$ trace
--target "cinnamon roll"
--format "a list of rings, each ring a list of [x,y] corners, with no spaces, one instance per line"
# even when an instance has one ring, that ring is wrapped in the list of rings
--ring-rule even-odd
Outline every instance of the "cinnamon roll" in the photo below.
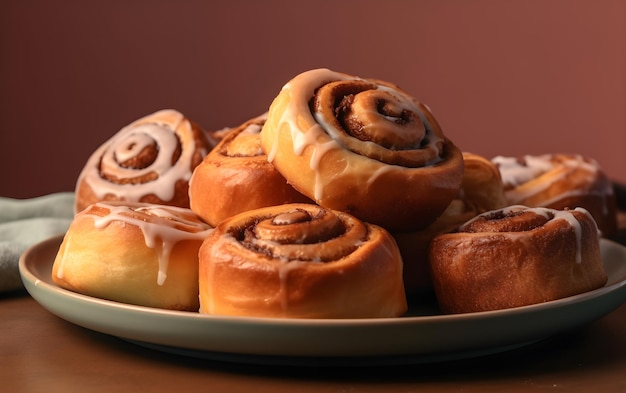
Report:
[[[121,201],[155,203],[189,208],[188,183],[193,171],[212,147],[202,129],[178,111],[172,110],[162,110],[137,120],[119,131],[92,154],[78,177],[76,188],[76,200],[75,209],[77,213],[97,201]]]
[[[222,221],[206,239],[200,249],[200,313],[210,314],[289,318],[335,318],[396,317],[404,313],[407,307],[402,278],[402,260],[393,238],[381,227],[365,223],[346,213],[323,208],[312,204],[287,204],[245,212]]]
[[[427,107],[394,85],[382,81],[360,78],[324,69],[316,69],[298,75],[286,84],[271,104],[266,122],[261,133],[261,144],[269,160],[294,188],[324,207],[347,212],[365,221],[380,225],[391,231],[410,231],[425,228],[442,213],[458,192],[463,172],[463,162],[461,152],[443,133],[439,125]]]
[[[219,143],[195,169],[190,181],[189,189],[190,205],[191,209],[207,222],[214,226],[224,219],[242,212],[268,206],[299,202],[310,202],[310,200],[291,187],[284,178],[267,159],[260,145],[260,132],[267,115],[263,114],[226,133]]]
[[[455,232],[436,236],[430,243],[429,260],[435,293],[442,311],[449,313],[477,312],[531,305],[574,295],[602,287],[607,280],[600,253],[598,229],[593,218],[586,209],[560,210],[519,206],[512,206],[484,213],[465,223]]]
[[[154,204],[113,201],[93,204],[77,214],[68,229],[53,264],[52,279],[60,287],[91,296],[136,305],[176,310],[197,311],[199,306],[198,293],[198,251],[202,242],[213,228],[202,222],[190,209]]]
[[[428,246],[433,237],[439,234],[450,232],[462,224],[482,213],[508,206],[504,194],[502,180],[498,169],[491,161],[479,155],[468,152],[463,152],[464,172],[460,189],[457,195],[439,218],[425,229],[415,232],[393,233],[400,249],[404,264],[404,274],[405,286],[408,292],[413,292],[432,288],[428,264]]]
[[[510,205],[518,204],[534,207],[544,207],[559,209],[582,207],[589,211],[596,221],[603,235],[607,237],[613,234],[617,229],[617,211],[613,185],[595,160],[578,155],[568,154],[546,154],[544,155],[527,155],[519,157],[508,157],[498,156],[493,158],[493,162],[498,166],[502,176],[507,200]]]

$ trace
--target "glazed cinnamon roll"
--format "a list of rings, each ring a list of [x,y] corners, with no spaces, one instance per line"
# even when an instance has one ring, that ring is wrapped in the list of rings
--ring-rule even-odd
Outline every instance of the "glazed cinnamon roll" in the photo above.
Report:
[[[546,154],[544,155],[527,155],[519,157],[495,157],[492,161],[498,166],[502,176],[508,203],[512,205],[519,204],[534,207],[544,207],[559,209],[582,207],[589,211],[596,221],[604,237],[612,235],[617,230],[617,213],[615,197],[612,184],[595,160],[578,155],[566,154]]]
[[[137,120],[119,131],[92,154],[78,177],[76,188],[76,200],[75,209],[77,213],[97,201],[121,201],[155,203],[189,208],[188,182],[194,169],[202,160],[211,148],[204,132],[200,127],[179,112],[172,110],[162,110]]]
[[[270,106],[267,120],[261,133],[261,145],[275,167],[296,189],[322,206],[347,212],[365,221],[380,225],[391,231],[407,231],[425,228],[442,213],[458,192],[463,170],[462,153],[443,133],[438,123],[426,106],[390,83],[369,79],[363,79],[325,69],[317,69],[300,74],[286,84]]]
[[[207,222],[214,226],[224,219],[242,212],[268,206],[299,202],[310,202],[310,200],[295,190],[267,159],[260,145],[260,132],[267,115],[263,114],[226,133],[219,143],[194,170],[189,184],[190,208]]]
[[[428,264],[428,246],[433,237],[439,234],[450,232],[462,224],[482,213],[508,206],[504,194],[502,180],[498,169],[491,161],[479,155],[468,152],[463,152],[464,172],[460,190],[455,198],[437,220],[426,228],[415,232],[393,233],[400,249],[404,264],[404,274],[405,286],[408,292],[413,292],[432,288]]]
[[[442,311],[449,313],[477,312],[531,305],[574,295],[602,287],[607,280],[600,253],[598,229],[593,218],[585,209],[561,210],[520,206],[512,206],[482,214],[464,224],[455,232],[436,236],[430,244],[429,259],[435,292]]]
[[[210,314],[289,318],[338,318],[395,317],[404,313],[407,308],[402,279],[402,260],[393,238],[382,228],[361,221],[346,213],[335,211],[311,204],[289,204],[248,211],[222,221],[200,247],[200,313]]]
[[[161,205],[115,201],[111,202],[99,202],[88,207],[76,215],[65,236],[53,264],[52,279],[60,287],[91,296],[125,303],[174,310],[197,311],[199,306],[198,295],[198,251],[202,242],[213,228],[201,221],[190,209]]]

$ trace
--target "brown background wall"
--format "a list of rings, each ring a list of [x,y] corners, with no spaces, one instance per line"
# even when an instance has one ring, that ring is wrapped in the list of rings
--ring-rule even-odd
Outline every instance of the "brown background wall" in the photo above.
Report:
[[[76,176],[93,150],[129,122],[164,107],[178,109],[210,130],[237,124],[266,110],[282,85],[299,72],[318,67],[394,82],[431,107],[446,132],[462,149],[487,156],[553,152],[576,152],[596,158],[613,178],[626,182],[626,2],[619,0],[429,0],[349,1],[325,0],[305,2],[286,0],[213,2],[148,0],[92,2],[65,0],[5,0],[0,3],[0,196],[27,197],[73,189]]]

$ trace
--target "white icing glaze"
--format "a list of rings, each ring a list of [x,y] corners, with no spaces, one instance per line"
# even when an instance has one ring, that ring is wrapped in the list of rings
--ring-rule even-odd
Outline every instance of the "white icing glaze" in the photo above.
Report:
[[[141,229],[144,237],[146,246],[153,249],[157,252],[159,261],[157,284],[163,285],[167,277],[167,270],[172,250],[177,243],[184,240],[203,240],[213,230],[210,226],[201,222],[189,219],[193,214],[190,210],[171,206],[153,205],[144,204],[136,207],[131,207],[124,205],[116,205],[100,202],[95,205],[107,209],[111,212],[103,217],[93,214],[87,214],[94,218],[94,228],[101,229],[106,227],[113,222],[120,222],[127,225],[134,225]]]
[[[573,215],[571,210],[558,210],[545,208],[541,207],[531,208],[521,205],[512,205],[499,210],[501,212],[506,215],[520,211],[528,211],[544,217],[549,220],[563,220],[567,222],[574,231],[576,251],[575,256],[576,263],[582,263],[582,228],[580,223],[577,218]],[[460,231],[463,231],[465,227],[476,220],[493,214],[493,212],[486,212],[475,217],[468,221],[459,228]],[[508,232],[501,232],[499,233],[512,239],[525,239],[524,233]],[[575,208],[574,211],[582,212],[591,217],[590,213],[585,208]]]
[[[268,296],[268,297],[262,300],[266,303],[273,303],[278,302],[281,306],[282,311],[286,314],[289,309],[289,276],[290,272],[313,263],[321,263],[323,262],[308,261],[290,260],[279,257],[274,265],[279,279],[279,287],[277,292]],[[214,285],[215,279],[216,261],[210,263],[206,274],[206,284],[205,288],[210,294],[203,298],[204,302],[202,306],[206,313],[211,314],[215,314],[215,296],[212,294],[217,285]],[[227,242],[236,247],[240,247],[239,241],[229,234],[224,234],[211,245],[210,255],[216,255],[221,251],[212,251],[222,249]],[[244,294],[240,299],[231,299],[235,301],[245,301],[246,297]]]
[[[531,181],[549,172],[558,167],[568,169],[561,172],[559,176],[552,178],[550,182],[538,182],[535,187],[529,188],[524,191],[520,191],[516,189],[507,190],[507,196],[513,205],[533,195],[541,192],[550,187],[552,183],[563,179],[569,175],[572,171],[579,169],[583,169],[587,175],[588,182],[592,182],[599,169],[595,161],[587,162],[580,156],[574,156],[570,158],[560,157],[563,159],[556,162],[553,159],[553,155],[548,154],[537,156],[527,155],[522,157],[526,164],[520,164],[516,158],[498,156],[493,158],[492,162],[498,166],[504,184],[514,187],[518,187]]]
[[[260,237],[250,240],[256,247],[246,247],[238,240],[228,232],[222,234],[214,240],[209,251],[209,255],[218,256],[210,262],[205,276],[206,282],[205,288],[208,292],[208,296],[204,297],[202,307],[209,314],[215,314],[215,304],[213,291],[218,287],[215,283],[215,275],[216,265],[220,263],[230,263],[230,259],[226,258],[222,261],[219,255],[225,250],[240,249],[242,254],[238,254],[237,261],[245,267],[257,264],[256,258],[271,258],[273,262],[269,264],[266,261],[262,262],[263,269],[268,269],[270,264],[279,281],[279,287],[275,293],[267,293],[264,302],[270,304],[280,304],[282,312],[287,315],[291,306],[289,300],[290,294],[298,289],[290,287],[290,275],[293,271],[318,265],[336,262],[348,257],[348,255],[366,243],[370,238],[355,238],[351,247],[344,247],[349,250],[341,259],[330,261],[322,261],[319,251],[332,242],[340,238],[344,240],[351,235],[346,232],[359,231],[350,226],[348,230],[337,237],[328,239],[315,243],[305,243],[295,240],[288,244],[277,242],[271,238]],[[283,254],[279,251],[271,256],[263,254],[258,254],[255,248],[267,250],[272,248],[289,247],[296,244],[304,249],[294,257],[288,257],[289,251]],[[297,225],[301,221],[296,217],[290,217],[295,211],[287,211],[278,215],[268,218],[275,225]],[[384,250],[386,255],[394,255],[391,242]],[[233,302],[246,302],[248,298],[244,293],[239,299],[231,298]],[[337,269],[337,274],[342,274],[343,270]],[[343,226],[348,226],[347,222],[342,222]],[[275,247],[265,247],[271,244]],[[301,235],[306,237],[306,232]],[[246,225],[258,225],[252,223]]]
[[[280,301],[282,311],[286,315],[289,310],[289,295],[290,291],[289,282],[289,276],[291,271],[299,269],[308,264],[318,264],[322,262],[308,261],[297,261],[299,260],[286,261],[282,260],[280,264],[277,264],[280,287],[279,291],[277,295]]]
[[[563,181],[576,170],[580,176],[585,175],[582,180],[588,185],[584,188],[574,187],[548,200],[541,201],[543,206],[547,206],[560,200],[587,195],[599,198],[602,202],[602,214],[609,214],[609,201],[613,193],[612,184],[608,182],[599,188],[593,184],[601,168],[595,160],[587,159],[579,155],[568,156],[564,155],[559,155],[557,160],[553,154],[536,155],[526,155],[522,157],[523,165],[514,157],[495,156],[491,161],[499,168],[504,185],[511,188],[504,191],[510,204],[519,204],[530,198],[547,190],[556,182]],[[549,172],[552,177],[547,181],[541,181],[531,182]],[[559,175],[554,177],[558,170]]]
[[[287,127],[291,136],[294,154],[301,156],[308,146],[312,146],[314,150],[311,155],[309,165],[315,175],[315,182],[314,199],[318,201],[323,200],[325,185],[331,179],[323,179],[319,171],[319,165],[324,156],[331,150],[345,148],[337,138],[342,131],[338,130],[317,113],[310,113],[309,102],[314,95],[317,88],[326,83],[333,81],[343,81],[350,80],[371,82],[361,78],[339,73],[326,69],[316,69],[302,73],[282,87],[283,92],[288,91],[290,98],[287,107],[282,114],[277,126],[280,129]],[[428,129],[432,127],[420,108],[410,99],[401,95],[390,87],[378,84],[377,89],[390,94],[397,98],[402,108],[417,113]],[[276,132],[272,146],[266,157],[270,163],[274,161],[279,149],[280,132]],[[429,134],[429,146],[436,148],[437,160],[428,164],[433,165],[441,160],[438,144],[444,140],[433,133]],[[321,135],[328,135],[331,139],[324,143],[317,142]],[[308,130],[301,130],[300,123],[314,124]],[[350,162],[345,162],[346,170],[350,170]],[[393,168],[400,168],[395,165],[384,165]],[[365,144],[374,142],[360,141]],[[304,118],[304,123],[298,120]],[[386,173],[386,169],[379,172]]]
[[[535,156],[528,155],[523,157],[527,165],[523,165],[514,157],[495,156],[491,161],[499,168],[502,178],[504,184],[515,186],[525,183],[552,169],[553,165],[549,155]]]
[[[173,185],[180,179],[187,181],[191,178],[192,170],[190,163],[193,154],[198,146],[182,145],[181,157],[172,165],[172,156],[179,142],[188,140],[193,144],[193,138],[184,138],[176,135],[191,127],[189,121],[179,112],[172,110],[163,110],[138,120],[123,128],[93,153],[87,162],[78,179],[78,184],[84,180],[91,188],[97,197],[101,199],[108,194],[124,196],[124,200],[131,201],[139,201],[144,195],[153,194],[164,201],[170,201],[174,196],[175,189]],[[142,169],[121,167],[118,163],[127,160],[147,146],[154,143],[159,147],[158,156],[152,164]],[[135,184],[122,184],[112,183],[100,175],[100,168],[106,168],[107,172],[118,178],[135,178],[153,172],[158,174],[158,180]],[[158,120],[167,117],[174,119],[171,124]],[[205,155],[206,151],[201,152]]]

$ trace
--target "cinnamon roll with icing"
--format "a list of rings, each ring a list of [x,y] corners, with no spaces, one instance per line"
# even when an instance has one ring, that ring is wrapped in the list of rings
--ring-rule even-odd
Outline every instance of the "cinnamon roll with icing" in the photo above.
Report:
[[[198,293],[198,249],[213,228],[202,222],[190,209],[154,204],[113,201],[96,203],[79,212],[72,221],[53,263],[52,279],[60,287],[90,296],[136,305],[176,310],[197,311],[199,306]]]
[[[546,207],[554,209],[560,209],[582,207],[589,211],[596,221],[604,237],[608,237],[617,231],[617,211],[613,185],[595,160],[580,155],[568,154],[545,154],[543,155],[526,155],[519,157],[511,157],[497,156],[492,159],[501,172],[507,200],[510,205],[519,204],[532,207]]]
[[[341,318],[396,317],[404,313],[407,307],[402,279],[402,261],[394,240],[383,228],[365,223],[346,213],[335,211],[311,204],[287,204],[248,211],[222,221],[206,239],[200,249],[200,313],[221,315],[290,318]]]
[[[443,212],[458,192],[463,172],[463,163],[461,152],[443,133],[439,125],[427,107],[394,85],[382,81],[360,78],[324,69],[316,69],[299,74],[285,85],[270,106],[267,120],[261,133],[261,144],[269,160],[294,188],[324,207],[347,212],[365,221],[379,225],[391,231],[411,231],[425,228]]]
[[[76,197],[75,211],[78,212],[98,201],[121,201],[153,203],[189,208],[188,183],[193,171],[212,147],[201,127],[176,110],[162,110],[139,119],[120,130],[92,154],[78,177],[75,193]]]
[[[238,127],[225,132],[220,142],[195,169],[189,183],[190,208],[208,223],[215,226],[224,219],[245,211],[281,204],[312,201],[294,189],[267,159],[260,145],[260,133],[267,116],[264,114],[247,121]]]
[[[430,244],[429,259],[434,288],[440,308],[447,313],[477,312],[516,307],[546,302],[578,294],[602,287],[607,281],[600,252],[598,228],[590,213],[581,207],[571,210],[559,210],[544,208],[531,208],[524,206],[512,206],[484,213],[462,225],[457,231],[436,236]]]

